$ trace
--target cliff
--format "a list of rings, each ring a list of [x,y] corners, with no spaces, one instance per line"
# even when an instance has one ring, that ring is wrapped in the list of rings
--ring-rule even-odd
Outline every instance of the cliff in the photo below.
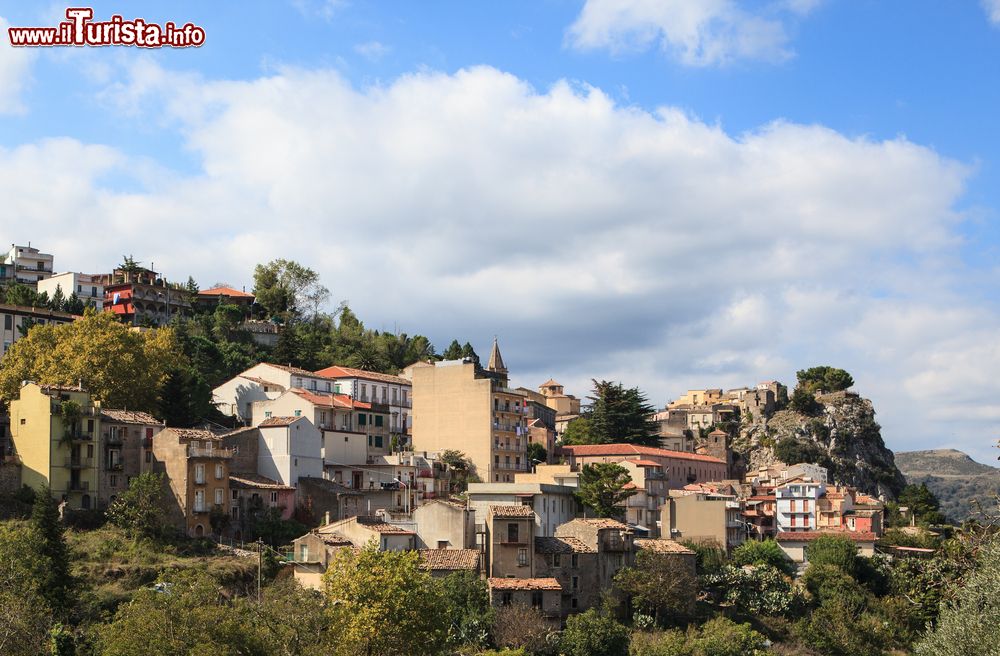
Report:
[[[790,464],[803,461],[816,462],[828,468],[830,481],[851,486],[885,500],[893,500],[907,483],[895,463],[893,452],[885,446],[871,401],[850,391],[816,395],[820,410],[810,415],[787,409],[778,411],[769,418],[761,418],[742,424],[733,445],[743,464],[751,469],[780,461]]]

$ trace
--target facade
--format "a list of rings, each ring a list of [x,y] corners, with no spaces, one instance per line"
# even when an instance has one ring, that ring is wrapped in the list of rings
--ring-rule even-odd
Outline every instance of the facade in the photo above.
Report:
[[[674,491],[663,506],[661,516],[661,530],[663,536],[676,540],[713,543],[729,551],[745,542],[747,530],[742,516],[742,505],[735,496],[700,492],[687,493]]]
[[[301,416],[293,417],[273,417],[263,420],[258,426],[260,437],[258,455],[257,473],[287,486],[295,486],[301,476],[319,478],[323,476],[322,439],[321,433],[311,421]]]
[[[2,258],[2,280],[9,283],[17,283],[35,287],[38,281],[43,280],[51,276],[53,272],[53,255],[40,252],[39,249],[31,247],[30,243],[26,246],[20,246],[13,244]]]
[[[150,325],[159,326],[167,324],[174,316],[190,314],[191,304],[188,291],[181,286],[168,284],[157,272],[147,269],[128,271],[119,268],[108,274],[99,274],[92,278],[104,286],[104,295],[103,306],[104,310],[115,314],[123,321],[132,325]]]
[[[481,370],[469,359],[438,362],[433,365],[413,367],[413,448],[418,451],[439,452],[452,449],[462,452],[469,458],[481,480],[492,482],[512,482],[517,473],[531,470],[527,455],[528,434],[525,417],[527,397],[523,393],[508,388],[508,374],[497,345],[495,341],[486,370]]]
[[[475,511],[462,504],[444,500],[431,500],[415,509],[412,514],[417,540],[417,546],[422,549],[440,550],[472,549],[476,547],[475,518]]]
[[[131,480],[142,473],[151,470],[152,442],[165,425],[149,414],[142,412],[107,409],[99,409],[100,419],[99,431],[101,460],[98,468],[99,476],[97,492],[98,507],[107,507],[122,493],[128,490]]]
[[[834,535],[841,537],[846,537],[853,541],[858,547],[858,554],[865,557],[874,556],[877,537],[874,533],[866,532],[826,532],[811,531],[807,532],[787,532],[779,533],[776,537],[777,543],[792,562],[801,563],[808,562],[808,544],[821,536]]]
[[[369,402],[388,407],[389,422],[388,426],[390,434],[396,437],[400,445],[406,444],[412,425],[412,383],[406,378],[341,366],[333,366],[316,372],[317,374],[334,380],[334,392],[348,395],[358,401]]]
[[[231,473],[229,477],[230,532],[236,540],[244,539],[254,533],[254,524],[265,512],[274,512],[283,520],[291,519],[295,510],[296,488],[258,474],[248,473]]]
[[[578,559],[588,563],[569,576],[571,597],[568,612],[600,606],[602,592],[613,587],[614,578],[622,568],[633,565],[636,551],[633,531],[623,523],[610,519],[578,518],[558,526],[554,537],[565,540],[573,540],[586,546],[594,555],[586,558],[581,554]],[[571,567],[574,559],[570,556]]]
[[[204,290],[200,290],[194,299],[195,305],[203,309],[211,309],[221,304],[230,305],[234,305],[243,309],[248,313],[256,298],[253,294],[227,287],[221,286]]]
[[[558,624],[562,616],[562,608],[561,604],[562,588],[558,581],[554,578],[504,578],[492,577],[487,580],[491,603],[494,607],[513,606],[522,606],[534,608],[540,611],[543,616],[554,624]]]
[[[381,518],[370,516],[356,516],[328,524],[317,530],[321,533],[332,532],[347,539],[354,547],[362,548],[373,541],[381,551],[407,551],[416,549],[416,537],[415,533],[385,521]]]
[[[486,514],[485,526],[487,571],[491,578],[532,578],[534,555],[535,516],[530,506],[522,505],[498,505],[490,505]]]
[[[552,536],[559,525],[571,520],[576,516],[577,504],[574,494],[577,488],[545,483],[470,483],[468,487],[468,505],[476,514],[476,522],[481,524],[488,521],[488,512],[493,505],[522,505],[532,512],[534,521],[533,536]]]
[[[626,523],[645,533],[650,537],[659,536],[658,524],[660,517],[660,511],[668,495],[666,476],[660,463],[652,460],[624,460],[620,464],[627,469],[632,480],[629,484],[637,493],[626,500],[624,517]]]
[[[567,462],[577,471],[585,465],[600,462],[611,462],[620,463],[626,460],[647,460],[655,462],[662,466],[667,489],[679,489],[690,483],[721,480],[727,478],[728,467],[726,462],[711,456],[629,444],[608,444],[606,445],[574,445],[561,447],[561,451]]]
[[[103,308],[104,292],[103,284],[97,275],[68,272],[53,275],[37,282],[37,293],[45,292],[51,300],[59,289],[63,296],[66,300],[74,293],[84,304],[97,308]]]
[[[818,530],[817,508],[819,500],[826,492],[826,485],[808,478],[800,478],[791,480],[775,488],[776,506],[776,529],[778,533],[785,532],[808,532]]]
[[[556,415],[579,415],[581,409],[580,404],[580,400],[574,396],[565,394],[563,385],[552,379],[551,379],[539,386],[538,391],[544,397],[546,405],[555,411]]]
[[[0,357],[6,353],[15,341],[26,335],[27,331],[34,325],[45,325],[69,323],[75,321],[77,317],[70,314],[39,308],[0,304]]]
[[[234,450],[223,446],[222,437],[209,431],[202,430],[166,428],[153,439],[152,471],[165,474],[169,502],[169,516],[179,530],[192,537],[202,537],[214,533],[212,523],[213,515],[231,517],[229,479],[229,465],[234,455]]]

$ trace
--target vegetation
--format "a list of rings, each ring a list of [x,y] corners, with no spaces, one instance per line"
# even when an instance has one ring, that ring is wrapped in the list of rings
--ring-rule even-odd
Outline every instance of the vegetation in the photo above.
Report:
[[[632,481],[627,469],[616,463],[595,463],[586,465],[580,471],[578,491],[575,496],[584,507],[588,508],[598,517],[620,518],[624,514],[622,505],[629,498],[637,493],[637,489],[627,487]]]
[[[592,404],[579,418],[571,422],[562,438],[564,444],[601,444],[625,442],[646,445],[658,445],[658,426],[649,418],[655,411],[639,388],[624,388],[621,383],[594,380],[593,396],[588,397]],[[577,423],[585,419],[586,423]]]
[[[946,518],[940,510],[940,503],[934,494],[924,482],[918,485],[911,484],[907,485],[898,496],[895,508],[905,506],[919,525],[926,526],[946,523]],[[897,525],[907,523],[896,511],[895,515],[890,513],[890,520]]]
[[[798,384],[798,388],[810,393],[824,392],[828,393],[846,390],[854,385],[854,381],[851,375],[845,370],[828,366],[818,366],[798,371],[796,375]]]
[[[567,620],[560,644],[560,652],[568,656],[628,656],[630,635],[628,628],[618,622],[613,618],[594,609],[591,609],[583,613],[570,616]]]
[[[644,550],[637,555],[635,565],[621,570],[615,578],[615,587],[628,598],[631,598],[635,608],[652,616],[656,624],[681,623],[693,616],[698,585],[696,573],[689,567],[686,558]]]
[[[127,490],[118,497],[107,512],[108,521],[120,528],[130,539],[157,541],[166,535],[168,526],[163,501],[163,491],[164,481],[162,475],[146,471],[132,479]]]
[[[735,549],[732,555],[732,563],[737,566],[752,565],[768,565],[790,576],[795,572],[795,565],[786,555],[774,539],[769,539],[761,541],[748,540]]]

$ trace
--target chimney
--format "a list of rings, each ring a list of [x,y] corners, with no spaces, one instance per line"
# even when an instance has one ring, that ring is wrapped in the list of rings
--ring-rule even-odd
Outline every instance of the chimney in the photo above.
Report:
[[[327,510],[324,514],[324,525],[328,525],[330,522],[330,514]]]

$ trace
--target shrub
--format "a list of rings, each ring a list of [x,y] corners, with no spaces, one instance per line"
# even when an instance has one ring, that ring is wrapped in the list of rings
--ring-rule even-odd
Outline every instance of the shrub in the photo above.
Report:
[[[775,540],[769,539],[761,541],[749,541],[745,542],[734,550],[731,560],[736,565],[769,565],[789,575],[794,574],[796,566],[786,555]]]
[[[693,641],[693,656],[764,656],[769,643],[764,635],[752,629],[750,624],[739,624],[724,617],[717,617],[704,624],[701,628],[701,635]]]
[[[603,615],[594,609],[568,618],[560,643],[561,653],[567,656],[627,656],[629,649],[629,630],[613,618]]]
[[[834,565],[853,577],[857,571],[857,546],[850,538],[833,535],[824,535],[811,542],[806,548],[806,560],[813,565]]]
[[[629,652],[630,656],[692,656],[692,648],[685,633],[677,630],[655,633],[637,633],[633,634]]]
[[[801,598],[797,591],[793,589],[788,579],[778,570],[768,565],[737,567],[729,566],[717,574],[706,577],[706,584],[722,597],[724,601],[749,614],[774,616],[794,614],[801,604]]]

